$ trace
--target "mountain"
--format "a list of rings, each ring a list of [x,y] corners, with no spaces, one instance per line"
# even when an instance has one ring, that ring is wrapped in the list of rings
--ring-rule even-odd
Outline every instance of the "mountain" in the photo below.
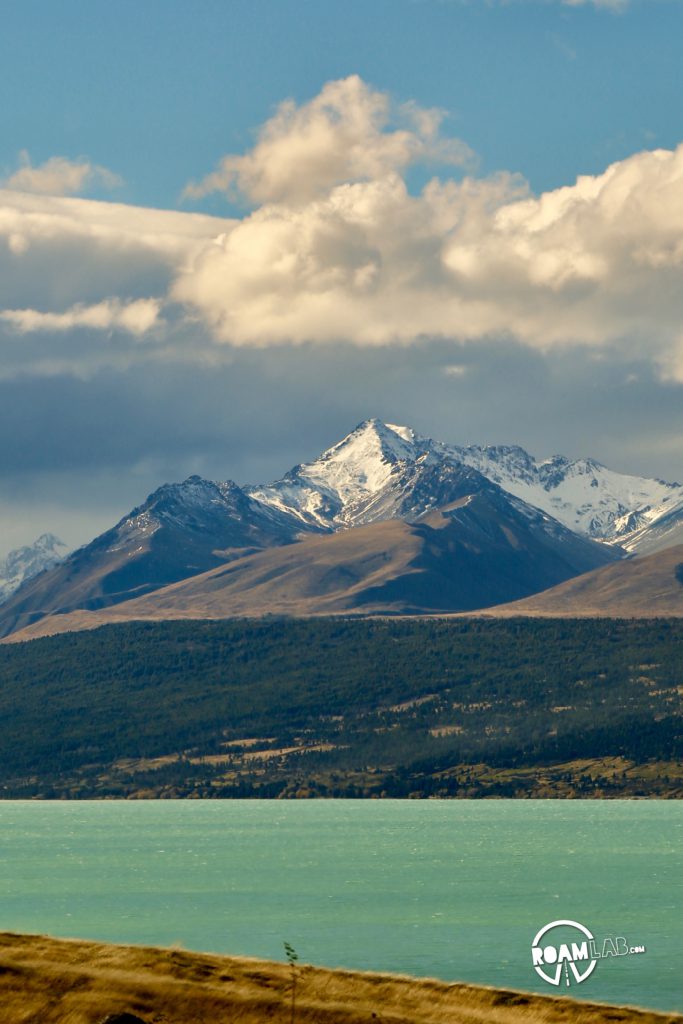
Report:
[[[609,469],[592,459],[570,460],[559,454],[539,463],[522,448],[501,446],[483,447],[449,448],[455,458],[473,467],[505,489],[531,504],[543,509],[573,530],[596,539],[618,544],[628,551],[636,552],[645,549],[659,534],[660,525],[672,515],[683,523],[683,485],[618,473]]]
[[[51,532],[42,535],[31,545],[21,547],[10,552],[4,560],[0,562],[0,603],[4,601],[24,583],[63,560],[68,552],[66,545]]]
[[[599,569],[563,583],[544,592],[514,603],[490,609],[488,614],[499,616],[522,616],[640,618],[663,617],[683,617],[683,545],[677,545],[649,555],[635,557]]]
[[[410,522],[393,519],[301,539],[298,543],[251,553],[204,573],[109,608],[47,617],[10,637],[19,640],[128,620],[206,619],[269,614],[299,616],[335,614],[420,614],[475,610],[534,593],[618,557],[614,550],[581,537],[469,470],[455,472],[453,485],[467,494]]]
[[[459,461],[442,458],[436,454],[434,443],[428,440],[418,439],[412,430],[372,419],[365,421],[340,442],[327,450],[314,462],[296,466],[281,479],[271,484],[248,488],[248,493],[261,503],[275,509],[292,511],[304,524],[326,528],[345,528],[394,517],[396,505],[410,488],[410,478],[423,469],[456,464],[462,468]],[[419,494],[412,510],[418,515],[427,510]]]
[[[639,555],[651,554],[683,543],[683,505],[679,504],[661,514],[653,522],[638,522],[638,516],[633,516],[637,524],[629,537],[629,549]]]
[[[589,458],[572,460],[558,454],[540,462],[519,446],[456,446],[422,437],[409,428],[369,419],[311,463],[296,466],[279,481],[246,489],[257,501],[298,516],[302,524],[337,529],[397,516],[409,517],[436,506],[425,491],[416,495],[410,512],[400,511],[398,496],[411,488],[407,476],[419,466],[467,465],[512,494],[541,509],[575,532],[634,551],[652,549],[653,544],[668,545],[674,522],[683,531],[683,485],[618,473]]]
[[[299,531],[299,523],[290,515],[258,504],[233,482],[213,483],[194,476],[179,484],[164,485],[111,529],[50,570],[28,581],[0,608],[0,636],[50,614],[111,605],[222,564],[232,558],[235,551],[291,543]]]
[[[112,529],[69,557],[63,564],[22,585],[0,609],[0,637],[48,614],[93,609],[128,601],[249,554],[295,542],[308,535],[332,534],[395,519],[411,523],[468,495],[498,491],[519,509],[534,509],[549,522],[601,543],[604,557],[596,557],[587,569],[622,556],[623,550],[648,552],[683,537],[683,487],[678,484],[615,473],[591,459],[570,460],[559,455],[540,462],[518,446],[453,446],[418,435],[413,429],[369,418],[313,461],[297,465],[274,483],[241,487],[232,482],[217,483],[193,477],[181,484],[164,485]]]

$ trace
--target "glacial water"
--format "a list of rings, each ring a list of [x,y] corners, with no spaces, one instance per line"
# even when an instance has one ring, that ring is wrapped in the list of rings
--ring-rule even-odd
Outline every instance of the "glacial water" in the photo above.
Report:
[[[0,802],[0,929],[144,944],[181,945],[189,949],[283,959],[283,940],[295,946],[302,962],[435,977],[683,1012],[683,805],[672,801],[337,801]],[[645,945],[646,953],[601,959],[585,983],[554,989],[534,973],[530,946],[541,926],[558,919],[572,919],[591,929],[601,949],[603,937],[624,937],[629,945]]]

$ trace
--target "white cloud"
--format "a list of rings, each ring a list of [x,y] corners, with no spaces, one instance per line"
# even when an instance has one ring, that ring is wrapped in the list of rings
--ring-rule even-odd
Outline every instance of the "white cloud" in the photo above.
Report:
[[[107,189],[115,188],[123,184],[120,176],[83,158],[73,161],[61,156],[55,156],[38,166],[32,166],[28,151],[22,151],[20,155],[20,168],[4,180],[4,188],[32,193],[57,196],[74,195],[99,184]]]
[[[417,194],[410,193],[403,175],[410,163],[431,160],[440,146],[439,115],[404,106],[401,114],[414,127],[397,129],[388,119],[389,100],[355,78],[329,84],[308,105],[282,107],[261,133],[252,152],[238,158],[223,184],[234,181],[252,197],[268,200],[239,220],[0,190],[0,309],[15,329],[65,334],[92,318],[142,334],[155,319],[159,336],[169,336],[178,316],[186,316],[188,331],[176,330],[168,350],[177,359],[182,337],[188,338],[184,359],[203,360],[213,342],[236,346],[265,346],[293,342],[332,344],[343,339],[361,346],[419,342],[429,336],[473,341],[507,337],[544,351],[553,346],[615,346],[638,352],[671,376],[682,375],[683,259],[683,148],[642,152],[567,186],[534,197],[520,177],[505,173],[484,179],[432,180]]]
[[[88,328],[98,330],[109,330],[117,328],[138,336],[146,333],[158,323],[160,304],[156,299],[140,299],[125,304],[113,298],[90,306],[78,304],[63,312],[43,312],[31,309],[7,310],[0,311],[0,318],[20,333],[26,333],[43,331],[58,332],[70,331],[76,328]]]
[[[194,214],[155,210],[82,199],[41,196],[0,189],[0,308],[34,308],[57,313],[77,304],[92,305],[114,296],[124,301],[152,296],[163,297],[174,275],[217,235],[231,227],[233,221]]]
[[[267,344],[274,341],[332,341],[346,338],[363,344],[415,338],[421,334],[459,331],[453,303],[459,304],[442,252],[453,219],[465,234],[474,216],[495,196],[515,194],[516,182],[507,178],[483,184],[471,182],[451,186],[449,196],[444,188],[433,183],[420,198],[410,196],[401,177],[393,174],[377,181],[336,187],[327,197],[299,207],[272,205],[263,207],[205,250],[190,268],[178,277],[172,296],[196,308],[219,338],[239,344]]]
[[[357,74],[345,79],[329,82],[313,100],[299,107],[291,100],[281,103],[275,115],[260,129],[257,143],[251,152],[243,156],[225,156],[216,172],[185,188],[188,196],[198,197],[214,192],[236,190],[255,202],[302,202],[324,194],[335,185],[357,181],[378,179],[392,172],[399,172],[415,162],[435,161],[462,166],[471,164],[474,154],[462,141],[441,138],[439,132],[444,112],[424,109],[411,102],[393,109],[388,94],[370,88]]]
[[[683,316],[683,146],[674,151],[643,152],[608,168],[602,175],[579,178],[575,184],[532,198],[518,179],[507,174],[484,180],[432,181],[418,196],[411,196],[395,171],[367,181],[333,187],[323,196],[303,204],[271,203],[264,205],[207,248],[176,280],[173,297],[195,308],[219,339],[239,344],[348,339],[364,344],[410,341],[428,334],[471,339],[506,333],[541,349],[557,343],[604,344],[635,335],[657,350],[673,343]]]

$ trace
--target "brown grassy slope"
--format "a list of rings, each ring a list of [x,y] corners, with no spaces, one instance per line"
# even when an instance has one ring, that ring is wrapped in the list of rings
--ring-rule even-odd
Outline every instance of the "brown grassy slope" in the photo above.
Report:
[[[645,618],[683,616],[683,545],[678,545],[653,554],[634,558],[595,570],[525,599],[485,610],[481,615],[506,617],[519,616]]]
[[[99,610],[81,610],[59,615],[51,615],[7,637],[3,642],[12,642],[69,631],[78,631],[123,621],[159,621],[177,619],[216,619],[257,616],[267,613],[280,615],[307,616],[335,613],[349,613],[359,592],[381,587],[393,578],[411,573],[410,563],[419,555],[419,539],[403,521],[392,521],[337,534],[308,538],[294,545],[259,552],[166,587],[144,597]]]
[[[96,1024],[110,1013],[129,1012],[156,1024],[281,1024],[290,1024],[290,973],[286,964],[146,947],[106,945],[92,942],[0,933],[0,1018],[4,1024]],[[538,1024],[665,1024],[683,1021],[683,1017],[488,988],[398,976],[303,967],[297,985],[296,1024]]]
[[[11,635],[11,642],[72,630],[81,630],[121,621],[184,619],[217,619],[271,614],[301,617],[336,614],[441,614],[453,611],[470,611],[527,596],[617,557],[615,553],[561,529],[557,535],[531,523],[495,495],[472,494],[421,517],[418,521],[389,520],[328,535],[308,537],[293,545],[262,550],[140,597],[107,608],[49,616]]]

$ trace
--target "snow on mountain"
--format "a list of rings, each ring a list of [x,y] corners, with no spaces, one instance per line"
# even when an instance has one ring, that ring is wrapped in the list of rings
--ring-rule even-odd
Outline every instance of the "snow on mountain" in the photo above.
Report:
[[[570,460],[558,455],[540,462],[519,446],[466,447],[450,445],[417,435],[411,428],[367,419],[354,430],[312,462],[296,466],[280,481],[246,489],[253,499],[280,511],[294,512],[304,525],[338,529],[394,517],[414,518],[436,505],[426,493],[417,496],[409,509],[405,507],[405,492],[436,467],[469,467],[517,497],[553,517],[569,528],[597,540],[616,543],[632,551],[640,550],[655,523],[680,506],[683,524],[683,486],[614,472],[591,459]]]
[[[327,450],[313,462],[296,466],[286,474],[284,478],[269,485],[246,488],[251,497],[267,506],[294,513],[308,526],[316,525],[328,529],[354,525],[356,519],[353,513],[355,507],[383,490],[402,468],[415,464],[421,453],[417,452],[418,441],[410,428],[390,426],[374,418],[363,422],[344,439]]]
[[[47,533],[42,535],[31,545],[21,547],[10,552],[4,560],[0,562],[0,602],[6,600],[24,582],[62,561],[66,557],[68,550],[65,544],[53,534]]]
[[[236,535],[235,542],[262,543],[264,533],[282,535],[291,538],[293,527],[292,517],[257,504],[234,481],[213,482],[195,475],[180,483],[164,484],[149,496],[145,502],[117,524],[115,544],[124,545],[131,538],[149,537],[162,528],[201,533],[212,531],[222,534],[228,524]],[[109,550],[117,550],[114,545]]]
[[[296,466],[272,484],[240,488],[231,481],[214,483],[194,476],[181,484],[166,484],[118,526],[120,534],[146,535],[163,523],[200,530],[228,518],[242,543],[271,544],[281,534],[290,541],[297,529],[323,531],[343,529],[392,518],[414,519],[460,495],[464,470],[473,471],[572,530],[596,540],[617,544],[632,552],[664,546],[683,531],[683,485],[618,473],[589,458],[574,460],[558,455],[539,461],[519,446],[456,446],[420,436],[409,427],[368,419],[313,461]]]
[[[455,446],[420,436],[410,428],[370,418],[311,462],[298,465],[272,484],[242,488],[230,481],[215,483],[194,476],[180,484],[165,484],[114,527],[58,564],[66,553],[58,539],[46,534],[31,547],[12,552],[0,567],[0,597],[9,629],[20,619],[48,611],[115,603],[220,565],[242,551],[291,544],[307,533],[329,533],[393,519],[415,522],[423,515],[474,494],[484,495],[495,505],[495,491],[521,517],[543,516],[532,528],[550,534],[561,526],[581,535],[637,553],[657,550],[683,540],[683,489],[682,485],[617,473],[590,459],[571,460],[560,456],[538,461],[519,446]]]
[[[246,551],[291,543],[299,534],[300,522],[296,517],[256,503],[233,481],[216,483],[194,476],[181,483],[163,485],[115,525],[47,572],[28,580],[2,604],[0,612],[0,637],[49,613],[65,613],[78,609],[93,609],[119,603],[226,563],[239,551],[242,556]]]
[[[626,525],[630,531],[628,541],[630,549],[640,555],[649,555],[673,546],[683,544],[683,502],[672,507],[670,502],[666,507],[666,511],[653,519],[651,512],[643,515],[636,513],[628,517],[624,517]]]
[[[595,539],[618,544],[630,551],[639,551],[646,534],[657,521],[683,502],[683,487],[678,484],[617,473],[591,459],[570,460],[560,455],[538,462],[521,448],[500,446],[483,448],[472,447],[451,449],[454,455],[523,500],[544,510],[570,528]]]
[[[486,552],[492,557],[486,572],[512,572],[509,556],[498,544],[501,528],[525,537],[524,550],[565,558],[572,571],[581,572],[622,555],[624,547],[633,552],[652,551],[683,540],[683,486],[617,473],[590,459],[569,460],[561,455],[539,461],[519,446],[455,446],[423,437],[408,427],[369,418],[311,462],[298,465],[272,484],[242,487],[231,481],[213,482],[194,476],[181,483],[163,485],[110,529],[59,563],[56,538],[44,537],[32,548],[13,553],[0,567],[0,595],[4,598],[0,620],[0,637],[47,614],[116,605],[228,564],[263,551],[294,544],[310,534],[329,534],[398,519],[422,529],[431,512],[458,507],[453,523],[479,552],[480,569]],[[539,586],[551,586],[556,578],[544,577]]]
[[[225,561],[229,550],[289,543],[296,538],[299,527],[296,517],[260,504],[252,499],[233,481],[215,482],[193,476],[182,482],[162,485],[111,529],[74,553],[69,561],[80,566],[103,564],[107,573],[117,562],[116,577],[124,574],[128,583],[135,577],[137,586],[148,579],[152,564],[155,578],[168,582],[185,577],[192,571],[203,571]]]

